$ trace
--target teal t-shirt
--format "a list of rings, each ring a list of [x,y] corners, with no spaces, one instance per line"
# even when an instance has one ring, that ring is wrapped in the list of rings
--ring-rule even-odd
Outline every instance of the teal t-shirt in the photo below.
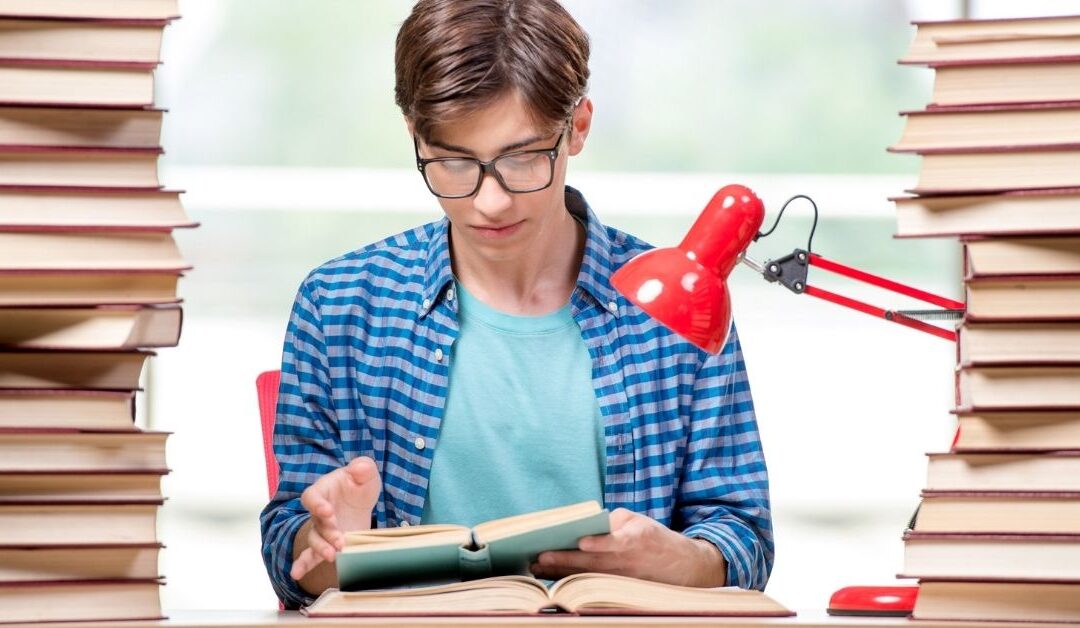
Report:
[[[577,324],[572,317],[569,304],[555,312],[540,316],[519,316],[502,313],[479,301],[456,284],[460,329],[450,356],[449,388],[445,412],[434,454],[422,523],[449,523],[470,526],[487,520],[589,500],[603,501],[604,454],[602,421],[592,382],[591,361]]]

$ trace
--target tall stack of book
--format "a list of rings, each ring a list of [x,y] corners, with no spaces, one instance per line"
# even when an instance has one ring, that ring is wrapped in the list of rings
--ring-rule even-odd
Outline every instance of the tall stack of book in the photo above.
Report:
[[[140,374],[152,347],[176,346],[182,321],[176,281],[187,268],[173,240],[173,229],[194,226],[185,214],[178,192],[162,189],[157,172],[163,111],[154,107],[153,89],[164,27],[177,16],[176,0],[0,0],[0,622],[161,618],[157,512],[162,503],[161,478],[166,472],[165,433],[137,429],[133,419]]]
[[[921,579],[913,617],[924,619],[1080,621],[1080,16],[917,23],[917,34],[902,63],[927,64],[936,72],[932,102],[924,111],[907,112],[905,133],[893,150],[921,155],[921,172],[912,196],[895,199],[900,237],[959,237],[962,242],[967,313],[959,329],[956,373],[958,434],[950,452],[930,455],[928,479],[919,513],[905,539],[904,575]]]

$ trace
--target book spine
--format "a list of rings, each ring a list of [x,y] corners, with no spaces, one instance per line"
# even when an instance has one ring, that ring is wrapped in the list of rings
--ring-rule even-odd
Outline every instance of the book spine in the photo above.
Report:
[[[493,573],[489,550],[487,546],[483,546],[475,550],[464,547],[460,547],[459,559],[461,578],[463,580],[469,580],[490,577]]]

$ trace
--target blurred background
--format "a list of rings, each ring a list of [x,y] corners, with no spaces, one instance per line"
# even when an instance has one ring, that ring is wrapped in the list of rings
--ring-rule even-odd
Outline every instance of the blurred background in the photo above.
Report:
[[[183,18],[167,29],[156,102],[167,108],[163,178],[169,187],[187,190],[185,206],[201,228],[176,235],[194,269],[180,284],[186,304],[182,345],[162,351],[148,371],[139,423],[172,432],[162,527],[165,608],[274,608],[276,603],[261,561],[258,514],[268,500],[254,382],[257,373],[279,367],[285,325],[296,289],[308,271],[329,258],[442,215],[415,170],[411,145],[393,100],[393,42],[411,0],[182,1]],[[958,246],[951,240],[895,240],[893,208],[887,199],[914,185],[918,158],[885,152],[903,128],[898,111],[922,108],[930,96],[931,71],[896,65],[914,33],[910,20],[1076,13],[1076,2],[861,0],[563,0],[592,38],[594,125],[586,151],[572,161],[567,182],[581,188],[602,220],[662,246],[677,243],[716,188],[735,181],[755,188],[770,209],[767,226],[787,197],[811,195],[822,212],[813,249],[827,257],[946,296],[961,297]],[[821,611],[833,589],[850,584],[891,584],[901,565],[901,536],[925,480],[925,452],[945,450],[950,444],[954,347],[945,341],[804,296],[796,296],[740,267],[731,278],[738,323],[770,471],[778,552],[768,592],[797,610]],[[749,249],[756,259],[776,258],[806,244],[810,223],[809,205],[794,203],[776,233]],[[810,282],[881,305],[905,306],[897,297],[814,272]]]

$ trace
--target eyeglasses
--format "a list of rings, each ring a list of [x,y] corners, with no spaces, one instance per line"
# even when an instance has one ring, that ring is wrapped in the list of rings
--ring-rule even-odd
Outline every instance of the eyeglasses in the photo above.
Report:
[[[414,148],[416,155],[416,164],[432,194],[441,198],[455,199],[470,197],[477,193],[485,175],[491,174],[508,193],[527,193],[542,190],[550,186],[553,179],[555,163],[559,153],[559,149],[566,134],[565,128],[560,134],[555,145],[547,149],[515,151],[500,155],[489,161],[482,161],[474,158],[456,157],[420,158],[417,139],[414,135]]]

